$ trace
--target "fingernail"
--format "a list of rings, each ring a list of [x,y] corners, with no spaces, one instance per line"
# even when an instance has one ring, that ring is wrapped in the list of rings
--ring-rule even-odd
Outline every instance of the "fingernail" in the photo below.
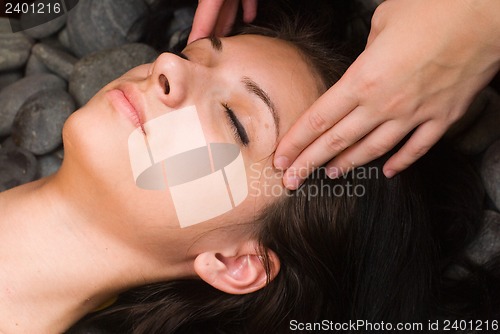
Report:
[[[302,181],[298,176],[285,176],[284,180],[284,184],[287,189],[292,190],[297,190],[300,185]]]
[[[332,179],[335,179],[339,177],[339,172],[337,167],[330,167],[327,172],[327,176]]]
[[[387,178],[391,178],[397,173],[393,170],[389,169],[390,170],[386,170],[384,173]]]
[[[283,169],[283,170],[289,167],[289,160],[287,157],[283,156],[279,156],[274,158],[274,164],[275,168],[279,169]]]

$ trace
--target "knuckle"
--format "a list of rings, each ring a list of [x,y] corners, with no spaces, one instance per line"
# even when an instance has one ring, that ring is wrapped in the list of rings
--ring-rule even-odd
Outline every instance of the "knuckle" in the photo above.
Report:
[[[289,140],[291,141],[288,141],[288,145],[286,149],[287,152],[292,152],[293,154],[297,154],[303,150],[304,148],[304,146],[300,144],[300,143],[293,140]]]
[[[369,94],[373,92],[379,85],[381,81],[378,81],[379,76],[378,75],[375,71],[371,71],[363,76],[359,81],[359,89],[364,93],[369,96]]]
[[[371,143],[368,149],[368,154],[374,158],[377,158],[383,155],[389,151],[392,147],[392,146],[386,143]]]
[[[383,25],[383,23],[385,20],[385,14],[387,11],[387,3],[382,2],[382,3],[377,6],[372,17],[371,23],[371,27],[376,29],[376,30],[380,29]]]
[[[348,147],[348,144],[346,140],[341,136],[337,133],[330,133],[325,135],[325,141],[326,147],[329,152],[333,154],[340,152],[344,150]]]
[[[425,143],[426,144],[421,144],[413,146],[410,151],[410,156],[416,159],[420,158],[428,152],[432,146],[431,144]]]
[[[387,99],[383,108],[383,112],[387,114],[388,116],[407,117],[412,115],[411,111],[415,109],[408,105],[407,96],[400,92],[395,94],[391,98]]]
[[[374,98],[382,95],[381,88],[381,84],[384,80],[383,73],[379,73],[378,70],[372,70],[367,71],[358,79],[358,83],[357,87],[361,101],[360,102],[366,105],[373,104],[375,100],[377,102],[381,99],[377,98]],[[361,70],[367,70],[366,66]]]
[[[308,116],[309,125],[312,131],[316,133],[323,133],[328,127],[326,119],[319,113],[317,112],[313,112]]]
[[[465,106],[457,106],[455,107],[450,109],[446,122],[447,124],[444,126],[448,126],[457,122],[461,120],[463,115],[466,113],[467,109]]]
[[[417,116],[417,107],[411,100],[411,96],[405,91],[401,91],[395,92],[391,96],[386,98],[382,100],[377,104],[375,109],[377,117],[388,120],[399,119],[403,119],[410,120]],[[371,96],[378,93],[372,92]]]

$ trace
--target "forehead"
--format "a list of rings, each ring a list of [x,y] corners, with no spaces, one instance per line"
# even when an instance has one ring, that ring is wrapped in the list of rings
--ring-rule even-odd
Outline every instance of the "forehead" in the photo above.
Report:
[[[235,53],[240,53],[239,58],[242,64],[250,64],[250,76],[255,76],[255,80],[262,80],[262,85],[267,88],[270,96],[275,98],[278,110],[282,115],[283,120],[293,121],[309,106],[319,97],[317,79],[313,71],[300,51],[291,43],[280,39],[256,35],[241,35],[225,39],[228,51],[234,43]]]

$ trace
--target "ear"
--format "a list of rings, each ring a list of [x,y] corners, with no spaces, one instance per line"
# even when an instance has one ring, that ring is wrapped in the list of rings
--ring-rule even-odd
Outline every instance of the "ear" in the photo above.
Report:
[[[217,289],[230,294],[247,294],[258,290],[262,288],[266,285],[267,279],[266,271],[263,263],[257,252],[256,242],[251,241],[243,244],[216,252],[205,252],[198,255],[194,262],[194,269],[200,278]],[[279,271],[280,265],[278,257],[274,252],[267,250],[270,266],[270,275],[269,280],[274,279]]]

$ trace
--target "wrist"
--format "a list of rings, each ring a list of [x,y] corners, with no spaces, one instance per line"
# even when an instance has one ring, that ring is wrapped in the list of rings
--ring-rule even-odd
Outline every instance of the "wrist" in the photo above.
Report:
[[[494,42],[497,47],[500,47],[500,22],[499,18],[500,10],[500,0],[463,0],[463,1],[470,11],[471,15],[470,19],[476,24],[482,27],[484,32],[490,37],[492,42]]]
[[[498,19],[500,11],[500,0],[462,0],[468,17],[464,18],[473,24],[472,29],[477,40],[478,45],[482,45],[483,55],[488,58],[494,63],[496,63],[497,72],[500,67],[500,20]]]

